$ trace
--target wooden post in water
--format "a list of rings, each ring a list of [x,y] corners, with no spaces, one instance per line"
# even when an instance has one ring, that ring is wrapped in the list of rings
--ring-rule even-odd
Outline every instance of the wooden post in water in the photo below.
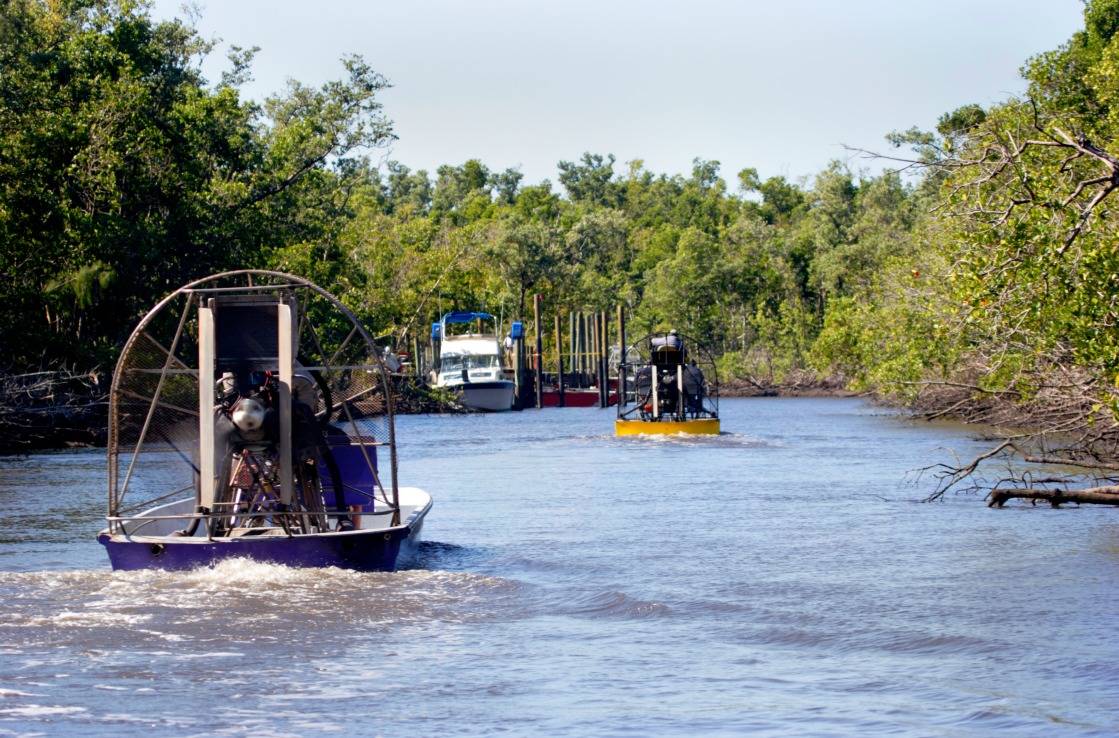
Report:
[[[606,408],[609,404],[609,345],[608,314],[605,310],[599,313],[600,337],[599,367],[600,371],[599,392],[600,408]]]
[[[591,354],[591,358],[594,374],[594,388],[599,390],[599,407],[602,407],[602,313],[595,311],[591,314],[591,318],[594,322],[594,350]]]
[[[602,316],[603,330],[606,346],[604,354],[603,362],[605,381],[605,385],[603,393],[604,403],[604,407],[609,407],[610,402],[609,399],[611,389],[610,374],[610,356],[612,347],[611,336],[611,315],[609,310],[604,310]]]
[[[576,368],[577,363],[576,338],[576,320],[574,311],[569,311],[568,319],[569,327],[569,350],[570,364],[573,372],[578,370]]]
[[[589,378],[595,370],[590,358],[594,356],[594,326],[591,321],[591,317],[588,313],[583,313],[583,370]]]
[[[579,311],[576,318],[577,330],[577,348],[576,355],[577,371],[581,376],[586,370],[585,364],[586,340],[587,336],[585,316],[583,312]],[[579,377],[580,387],[582,387],[582,376]]]
[[[588,370],[594,380],[594,385],[597,390],[600,378],[600,370],[598,357],[599,351],[599,335],[598,312],[593,310],[588,316],[591,333],[590,351],[588,357]]]
[[[591,367],[591,371],[595,379],[595,387],[598,394],[598,403],[601,408],[601,337],[600,314],[597,310],[591,313],[591,319],[593,327],[593,339],[590,358]]]
[[[596,331],[596,327],[594,324],[594,313],[586,313],[587,339],[587,343],[585,347],[585,352],[586,372],[588,376],[588,381],[596,380],[597,371],[595,367]]]
[[[596,341],[596,332],[593,317],[593,313],[586,314],[587,337],[586,345],[584,349],[585,353],[586,370],[587,374],[593,376],[596,372],[594,365],[594,356]]]
[[[597,312],[593,312],[588,315],[588,323],[590,327],[590,349],[588,359],[588,371],[595,376],[596,383],[598,378],[597,356],[598,346],[598,337]]]
[[[626,346],[625,315],[623,304],[619,304],[617,308],[617,320],[620,351],[617,383],[618,401],[620,407],[626,406],[626,368],[627,355]]]
[[[534,320],[535,342],[534,371],[535,401],[535,408],[543,407],[542,382],[542,371],[543,367],[542,352],[543,348],[542,327],[540,311],[542,298],[540,294],[534,294]]]
[[[571,368],[574,376],[577,377],[579,370],[579,316],[577,311],[572,311],[570,318],[571,320],[571,335],[572,347],[570,357]],[[578,386],[576,378],[574,386]]]
[[[598,406],[602,408],[601,390],[602,386],[601,357],[601,314],[598,310],[592,313],[592,317],[594,328],[594,342],[591,356],[596,389],[598,396]]]
[[[558,407],[565,407],[564,361],[563,361],[561,325],[560,313],[557,311],[554,318],[555,340],[557,359]]]

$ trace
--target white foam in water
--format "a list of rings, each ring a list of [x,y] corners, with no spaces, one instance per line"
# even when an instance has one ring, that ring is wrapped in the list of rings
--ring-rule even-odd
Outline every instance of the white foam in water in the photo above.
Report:
[[[186,661],[202,659],[223,658],[238,658],[246,655],[242,652],[212,651],[210,652],[192,652],[169,654],[173,659]]]
[[[683,432],[671,433],[654,433],[615,437],[606,437],[620,444],[633,444],[664,447],[741,448],[761,448],[782,447],[783,443],[745,434],[724,431],[718,434],[692,434]]]
[[[38,626],[51,625],[73,627],[118,626],[125,625],[133,625],[150,620],[152,616],[143,614],[97,611],[63,611],[50,616],[32,618],[22,624],[28,626]]]
[[[25,697],[40,696],[32,693],[23,692],[18,690],[6,689],[0,688],[0,698],[15,697]]]
[[[224,559],[214,565],[181,572],[170,572],[151,570],[113,573],[108,589],[112,592],[134,592],[137,587],[156,590],[162,595],[191,592],[243,594],[281,592],[290,587],[308,587],[314,589],[339,586],[352,586],[368,582],[376,575],[330,567],[326,568],[296,568],[244,558]]]
[[[0,715],[9,715],[19,717],[27,717],[31,718],[64,715],[69,715],[88,712],[86,708],[75,706],[59,706],[37,705],[32,704],[12,708],[0,709]]]

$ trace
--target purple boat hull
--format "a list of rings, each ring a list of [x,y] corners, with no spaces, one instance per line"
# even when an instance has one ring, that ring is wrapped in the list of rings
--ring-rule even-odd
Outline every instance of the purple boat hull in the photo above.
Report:
[[[294,567],[334,567],[364,571],[393,571],[408,561],[414,554],[423,520],[421,515],[406,524],[388,529],[305,535],[289,537],[269,537],[202,540],[161,537],[157,540],[128,540],[102,533],[97,540],[106,547],[113,570],[163,569],[168,570],[186,570],[214,564],[225,559],[242,558]]]

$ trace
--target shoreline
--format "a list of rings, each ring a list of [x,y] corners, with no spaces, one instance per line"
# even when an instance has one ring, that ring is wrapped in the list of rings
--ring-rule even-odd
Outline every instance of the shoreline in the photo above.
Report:
[[[792,381],[784,382],[761,382],[751,379],[732,379],[719,383],[719,398],[794,397],[842,398],[864,396],[870,393],[849,390],[844,380],[836,377],[825,378],[807,377],[798,377]]]

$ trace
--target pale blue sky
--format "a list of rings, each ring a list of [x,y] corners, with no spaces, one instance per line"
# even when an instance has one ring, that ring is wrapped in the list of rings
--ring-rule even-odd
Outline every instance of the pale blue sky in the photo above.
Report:
[[[382,98],[400,139],[388,154],[415,169],[478,158],[491,168],[520,167],[529,182],[556,178],[556,161],[577,158],[585,151],[615,154],[620,162],[640,157],[655,172],[689,172],[693,157],[719,160],[729,182],[740,168],[753,165],[763,178],[781,174],[794,179],[815,173],[832,159],[848,157],[841,144],[882,149],[885,133],[915,125],[930,129],[940,114],[966,103],[988,104],[1024,90],[1017,71],[1026,57],[1062,44],[1082,24],[1080,0],[738,0],[598,0],[469,0],[360,1],[356,0],[207,0],[199,3],[201,32],[225,42],[203,68],[212,80],[219,78],[227,45],[261,46],[247,93],[257,99],[282,88],[287,77],[313,84],[341,76],[340,55],[357,52],[395,84]],[[155,0],[156,17],[181,15],[181,0]]]

